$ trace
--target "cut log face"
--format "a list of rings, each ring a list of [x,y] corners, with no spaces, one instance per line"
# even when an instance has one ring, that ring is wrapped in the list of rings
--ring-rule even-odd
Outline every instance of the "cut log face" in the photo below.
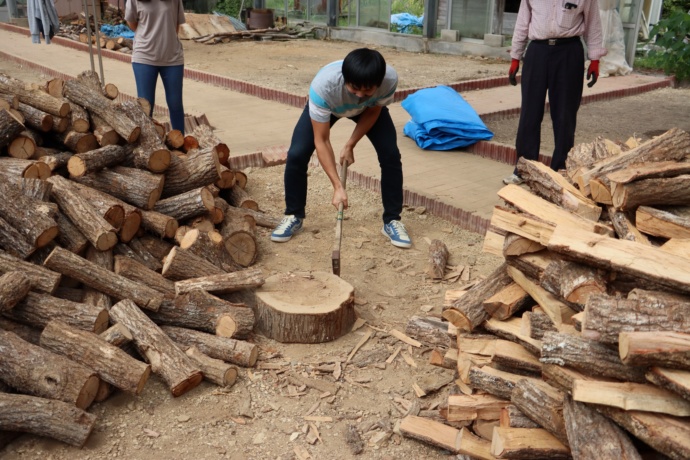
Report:
[[[265,284],[256,291],[257,309],[257,328],[266,336],[283,343],[320,343],[334,340],[349,332],[355,319],[354,304],[354,288],[339,277],[326,272],[311,272],[310,277],[280,274],[267,278]]]

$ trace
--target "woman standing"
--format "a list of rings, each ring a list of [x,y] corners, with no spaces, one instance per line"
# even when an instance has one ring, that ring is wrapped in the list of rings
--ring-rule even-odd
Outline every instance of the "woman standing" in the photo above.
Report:
[[[155,102],[155,93],[158,75],[162,78],[172,127],[184,133],[184,113],[182,96],[184,63],[183,48],[177,34],[180,26],[185,20],[182,0],[127,0],[125,19],[128,25],[135,33],[132,58],[132,63],[137,89],[138,96],[147,99],[151,105],[151,116]]]

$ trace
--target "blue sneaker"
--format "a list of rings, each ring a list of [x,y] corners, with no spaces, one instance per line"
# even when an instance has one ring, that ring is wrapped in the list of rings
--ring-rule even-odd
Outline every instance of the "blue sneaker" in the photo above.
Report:
[[[388,237],[393,245],[397,247],[404,248],[410,248],[412,244],[408,234],[404,226],[399,220],[394,220],[389,223],[384,225],[382,229],[382,234]]]
[[[286,242],[290,240],[292,236],[298,233],[302,230],[303,221],[304,220],[293,215],[288,215],[283,218],[281,222],[271,234],[271,240],[275,242]]]

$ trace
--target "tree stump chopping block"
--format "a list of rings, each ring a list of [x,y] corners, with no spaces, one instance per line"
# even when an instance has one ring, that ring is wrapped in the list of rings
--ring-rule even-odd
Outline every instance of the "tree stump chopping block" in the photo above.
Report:
[[[354,289],[351,285],[335,275],[324,272],[312,272],[307,275],[287,274],[279,274],[267,278],[264,285],[256,290],[257,316],[257,327],[260,332],[268,337],[283,343],[320,343],[334,340],[349,332],[355,320],[354,301]]]

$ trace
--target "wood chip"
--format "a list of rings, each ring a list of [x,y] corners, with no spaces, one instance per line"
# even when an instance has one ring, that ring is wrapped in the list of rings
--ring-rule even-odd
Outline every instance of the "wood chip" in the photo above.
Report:
[[[398,346],[392,354],[386,359],[386,363],[389,364],[391,364],[395,359],[401,350],[402,348],[402,346]]]
[[[333,376],[336,381],[339,380],[342,374],[342,367],[340,362],[338,360],[335,364],[333,372]]]
[[[357,330],[366,324],[366,320],[365,320],[361,318],[357,318],[355,322],[352,327],[351,332],[353,332]]]
[[[372,336],[373,332],[370,328],[364,335],[353,349],[349,355],[346,361],[346,362],[350,362],[352,358],[355,354],[369,339]]]
[[[333,418],[329,416],[303,416],[304,420],[308,421],[317,422],[333,422]]]
[[[391,329],[388,333],[392,336],[403,342],[413,346],[416,347],[421,347],[422,343],[418,341],[413,339],[401,332],[395,329]]]
[[[410,356],[405,352],[400,352],[401,355],[408,365],[409,365],[414,368],[417,368],[416,362],[415,362],[411,356]]]
[[[426,396],[426,394],[422,388],[416,383],[413,383],[412,387],[417,397],[421,397],[419,398]]]
[[[312,457],[305,447],[299,445],[295,445],[297,446],[294,446],[293,450],[295,454],[298,458],[300,460],[307,460],[312,459]]]
[[[309,416],[310,415],[319,407],[320,403],[320,401],[317,401],[317,402],[313,404],[311,408],[309,409],[305,415],[305,416]]]

